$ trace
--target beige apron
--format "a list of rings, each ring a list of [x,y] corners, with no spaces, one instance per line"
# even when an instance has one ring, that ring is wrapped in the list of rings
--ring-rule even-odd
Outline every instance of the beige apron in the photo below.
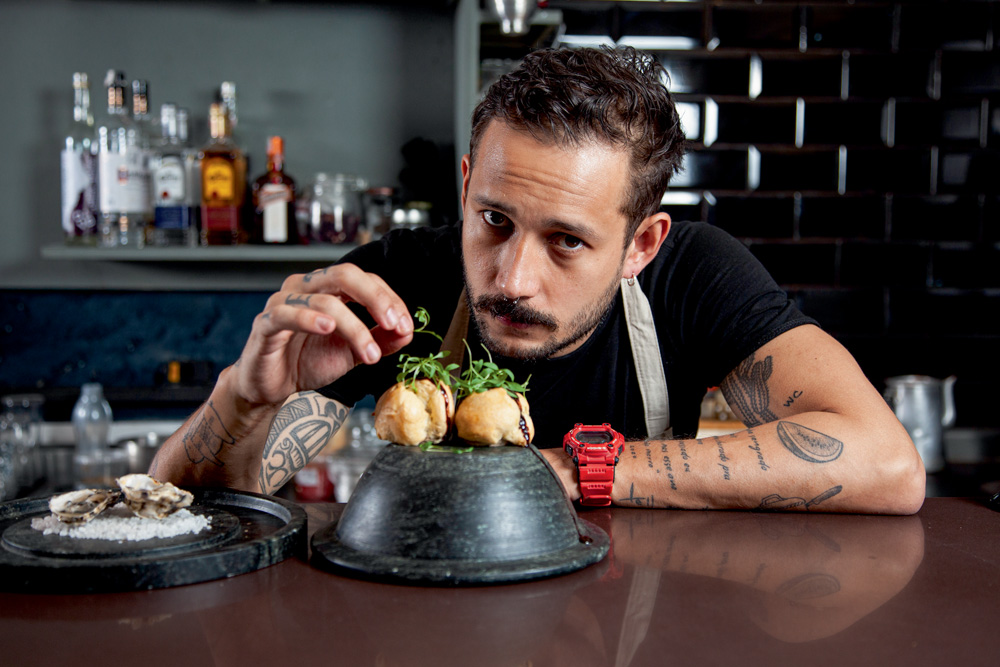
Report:
[[[647,436],[669,438],[673,435],[670,426],[669,399],[664,370],[649,301],[633,277],[632,279],[622,279],[621,288],[630,344],[643,404]],[[450,351],[449,360],[461,364],[465,356],[465,348],[463,342],[467,335],[469,315],[465,290],[462,289],[454,315],[440,349]],[[462,372],[460,368],[452,372],[457,377]]]

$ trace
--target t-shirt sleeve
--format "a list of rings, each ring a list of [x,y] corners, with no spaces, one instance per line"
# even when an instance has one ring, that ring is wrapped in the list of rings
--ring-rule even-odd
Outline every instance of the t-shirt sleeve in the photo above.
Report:
[[[654,297],[666,310],[670,330],[668,336],[686,362],[699,364],[709,386],[718,385],[731,370],[757,349],[779,335],[795,327],[816,322],[803,314],[744,245],[722,230],[703,223],[690,223],[673,241],[667,261],[660,267],[670,279],[657,284],[667,287]]]

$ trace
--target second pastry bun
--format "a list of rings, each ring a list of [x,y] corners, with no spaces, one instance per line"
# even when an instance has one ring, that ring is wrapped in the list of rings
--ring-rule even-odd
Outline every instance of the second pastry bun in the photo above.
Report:
[[[418,445],[425,442],[437,443],[443,440],[447,434],[455,414],[453,395],[448,385],[435,383],[427,379],[419,379],[413,385],[411,390],[409,383],[396,383],[379,398],[374,411],[376,435],[381,439],[403,445]]]
[[[480,392],[473,393],[462,400],[455,414],[456,435],[472,445],[487,446],[497,446],[509,443],[514,445],[525,446],[534,438],[534,428],[529,413],[528,405],[523,395],[518,393],[514,399],[504,388],[495,388]]]

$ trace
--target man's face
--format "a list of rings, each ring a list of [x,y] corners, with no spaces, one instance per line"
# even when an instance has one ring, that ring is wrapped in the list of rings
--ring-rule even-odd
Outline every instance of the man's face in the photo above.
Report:
[[[625,152],[596,142],[565,147],[543,142],[494,120],[480,140],[474,168],[470,168],[468,155],[463,160],[463,258],[466,286],[472,311],[487,348],[500,355],[528,359],[541,359],[569,353],[580,346],[592,332],[613,301],[622,275],[626,219],[620,210],[630,169]]]

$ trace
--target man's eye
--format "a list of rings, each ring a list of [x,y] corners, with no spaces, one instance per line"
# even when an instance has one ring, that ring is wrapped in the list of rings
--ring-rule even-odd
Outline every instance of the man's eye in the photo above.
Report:
[[[557,245],[565,249],[574,250],[583,246],[584,242],[580,239],[574,236],[567,235],[563,235],[556,240]]]
[[[485,211],[483,214],[484,221],[489,225],[497,227],[505,226],[509,221],[508,217],[496,211]]]

